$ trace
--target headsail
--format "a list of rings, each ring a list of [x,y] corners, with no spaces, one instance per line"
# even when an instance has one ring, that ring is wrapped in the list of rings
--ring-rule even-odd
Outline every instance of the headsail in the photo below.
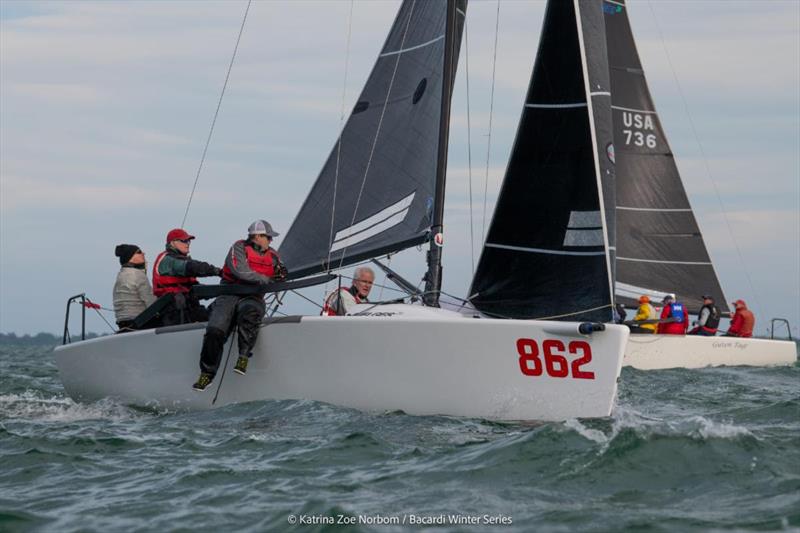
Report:
[[[513,318],[552,318],[609,321],[612,317],[614,212],[605,210],[604,196],[609,196],[613,207],[614,174],[608,70],[603,16],[600,4],[591,0],[557,1],[548,2],[542,34],[530,84],[510,160],[481,257],[470,290],[471,302],[482,312]]]
[[[293,278],[308,275],[420,244],[429,238],[434,200],[442,101],[451,94],[444,95],[442,88],[445,51],[447,8],[453,2],[416,0],[405,0],[401,6],[388,37],[364,88],[336,144],[280,248],[281,255]],[[454,51],[458,52],[467,0],[460,0],[454,4],[457,8]]]
[[[714,295],[718,307],[726,308],[725,299],[682,183],[670,148],[654,107],[634,41],[624,0],[603,0],[611,77],[614,136],[616,150],[617,216],[617,251],[616,296],[623,304],[634,305],[641,294],[660,298],[666,293],[676,293],[692,312],[697,312],[702,305],[702,294]]]

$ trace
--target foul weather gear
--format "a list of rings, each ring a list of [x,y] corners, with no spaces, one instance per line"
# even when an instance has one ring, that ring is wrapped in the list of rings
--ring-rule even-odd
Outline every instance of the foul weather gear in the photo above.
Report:
[[[658,325],[657,332],[660,334],[668,334],[681,335],[685,334],[688,328],[688,314],[683,304],[675,301],[664,306],[660,318],[663,320],[671,320],[668,322],[663,322]]]
[[[636,322],[648,320],[653,320],[657,318],[656,310],[650,303],[642,303],[638,308],[633,320]],[[646,331],[637,331],[643,333],[655,333],[657,327],[657,323],[644,323],[636,325],[638,328]]]
[[[325,301],[321,314],[324,316],[345,316],[352,310],[355,305],[363,303],[368,303],[368,298],[360,296],[356,287],[352,286],[347,289],[341,288],[329,294]]]
[[[727,334],[727,336],[745,337],[747,338],[752,337],[752,334],[755,322],[754,314],[749,310],[743,302],[738,305],[729,327]]]

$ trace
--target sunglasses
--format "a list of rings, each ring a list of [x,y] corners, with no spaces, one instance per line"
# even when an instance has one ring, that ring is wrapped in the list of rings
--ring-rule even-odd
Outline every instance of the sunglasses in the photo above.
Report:
[[[178,239],[179,242],[183,243],[188,245],[191,244],[191,239]]]
[[[135,255],[140,254],[144,255],[144,252],[140,250],[138,250],[133,254]]]

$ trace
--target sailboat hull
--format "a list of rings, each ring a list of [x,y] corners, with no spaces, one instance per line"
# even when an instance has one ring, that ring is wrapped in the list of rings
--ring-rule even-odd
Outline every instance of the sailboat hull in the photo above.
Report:
[[[795,342],[765,339],[643,334],[631,334],[625,352],[624,365],[643,370],[649,370],[673,368],[699,368],[713,366],[786,366],[795,364],[797,360],[797,348]]]
[[[468,318],[450,311],[405,305],[375,307],[373,316],[331,317],[289,317],[264,324],[245,377],[231,372],[237,352],[234,344],[226,368],[203,393],[190,388],[199,373],[199,355],[204,331],[202,323],[115,335],[56,347],[55,358],[66,393],[78,400],[91,401],[109,397],[125,403],[171,409],[200,410],[242,402],[273,399],[310,399],[368,411],[400,410],[417,415],[439,414],[503,420],[559,420],[576,417],[600,417],[610,415],[628,334],[625,327],[612,326],[588,336],[577,333],[577,323],[562,323]]]

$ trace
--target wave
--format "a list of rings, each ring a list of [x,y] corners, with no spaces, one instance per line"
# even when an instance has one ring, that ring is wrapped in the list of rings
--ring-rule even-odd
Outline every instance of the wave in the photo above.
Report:
[[[18,394],[13,393],[0,395],[0,421],[15,420],[53,422],[71,422],[101,419],[115,421],[122,421],[137,418],[136,412],[132,409],[108,399],[101,400],[93,403],[78,403],[63,395],[45,396],[41,391],[27,390]]]

